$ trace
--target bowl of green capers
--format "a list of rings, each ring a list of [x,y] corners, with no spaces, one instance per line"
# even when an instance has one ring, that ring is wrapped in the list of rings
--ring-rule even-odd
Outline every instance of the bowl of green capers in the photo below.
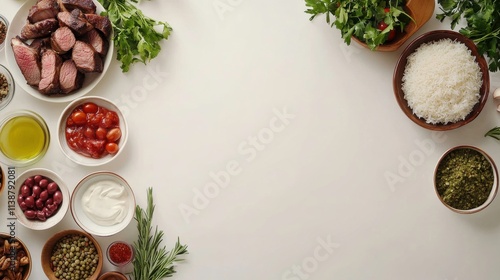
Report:
[[[78,279],[96,280],[101,272],[103,264],[103,254],[99,243],[89,234],[85,232],[77,230],[64,230],[53,235],[45,244],[42,250],[41,259],[43,271],[49,280],[70,279],[80,280]]]

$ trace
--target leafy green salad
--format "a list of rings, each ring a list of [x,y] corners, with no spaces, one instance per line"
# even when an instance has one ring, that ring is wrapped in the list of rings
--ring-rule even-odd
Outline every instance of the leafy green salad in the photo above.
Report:
[[[345,0],[305,0],[307,8],[306,13],[311,14],[310,20],[321,14],[326,14],[326,22],[340,30],[342,37],[347,45],[349,45],[353,36],[359,40],[365,42],[371,50],[375,50],[378,46],[390,41],[394,40],[398,32],[403,33],[406,26],[413,19],[403,10],[406,0],[391,0],[387,1],[375,0],[361,0],[357,1]],[[333,15],[334,20],[330,19]]]

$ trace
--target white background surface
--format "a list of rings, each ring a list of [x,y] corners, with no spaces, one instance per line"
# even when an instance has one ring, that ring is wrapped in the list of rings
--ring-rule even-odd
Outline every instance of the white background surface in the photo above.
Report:
[[[467,126],[436,135],[412,123],[398,107],[392,92],[392,73],[401,49],[393,53],[375,53],[354,44],[348,47],[343,43],[338,30],[330,28],[321,16],[311,23],[303,0],[203,0],[161,1],[143,2],[140,7],[151,17],[169,22],[174,30],[159,56],[147,66],[134,65],[129,73],[123,75],[115,59],[103,80],[89,95],[98,95],[114,100],[126,113],[130,133],[126,149],[113,163],[97,168],[76,166],[65,159],[55,140],[56,122],[65,105],[41,102],[19,89],[11,104],[0,114],[20,108],[35,110],[45,118],[53,134],[48,155],[33,167],[45,167],[58,172],[72,189],[81,178],[95,170],[111,170],[123,176],[133,187],[139,204],[145,207],[146,187],[153,187],[157,206],[155,221],[166,234],[165,245],[170,248],[178,237],[190,247],[187,261],[179,265],[175,279],[291,279],[419,279],[434,280],[498,279],[500,247],[500,200],[496,200],[483,212],[469,216],[454,214],[440,203],[433,190],[432,177],[435,164],[445,150],[459,144],[470,144],[482,148],[496,160],[500,159],[500,142],[483,136],[488,129],[500,124],[500,119],[491,96],[480,116]],[[56,228],[42,232],[29,231],[18,224],[17,236],[27,243],[34,259],[32,279],[44,279],[39,257],[44,242],[57,231],[77,227],[69,213]],[[237,167],[226,187],[213,189],[206,201],[199,197],[213,180],[210,174],[223,172],[228,164]],[[103,249],[116,238],[133,242],[137,234],[134,222],[126,230],[112,237],[98,238]],[[23,1],[3,0],[1,13],[11,20]],[[440,23],[433,17],[417,34],[436,29],[449,29],[449,23]],[[283,125],[274,121],[277,111],[294,115]],[[6,224],[6,195],[3,191],[0,215],[1,223]],[[491,90],[500,86],[499,73],[491,74]],[[220,13],[213,7],[222,3],[231,8]],[[391,183],[386,177],[390,175],[401,180]],[[184,216],[181,207],[195,210]],[[253,146],[252,137],[263,139]],[[105,270],[114,269],[106,262]],[[6,64],[3,52],[0,63]]]

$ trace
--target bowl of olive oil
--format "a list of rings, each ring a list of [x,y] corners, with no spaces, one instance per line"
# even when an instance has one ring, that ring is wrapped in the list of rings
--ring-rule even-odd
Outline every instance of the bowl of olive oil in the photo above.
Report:
[[[44,156],[49,146],[50,140],[50,134],[46,123],[40,115],[28,110],[20,110],[9,113],[0,124],[0,160],[4,163],[12,166],[21,167],[27,166],[35,163]]]

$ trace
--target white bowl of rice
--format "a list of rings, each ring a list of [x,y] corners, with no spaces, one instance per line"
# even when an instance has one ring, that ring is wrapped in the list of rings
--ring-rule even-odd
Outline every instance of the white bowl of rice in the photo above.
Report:
[[[394,92],[399,105],[405,114],[414,122],[424,128],[441,131],[454,129],[463,126],[476,118],[483,108],[487,100],[490,85],[488,65],[484,57],[480,55],[475,44],[471,40],[457,32],[448,30],[438,30],[423,34],[410,43],[401,54],[395,69],[393,79]]]

